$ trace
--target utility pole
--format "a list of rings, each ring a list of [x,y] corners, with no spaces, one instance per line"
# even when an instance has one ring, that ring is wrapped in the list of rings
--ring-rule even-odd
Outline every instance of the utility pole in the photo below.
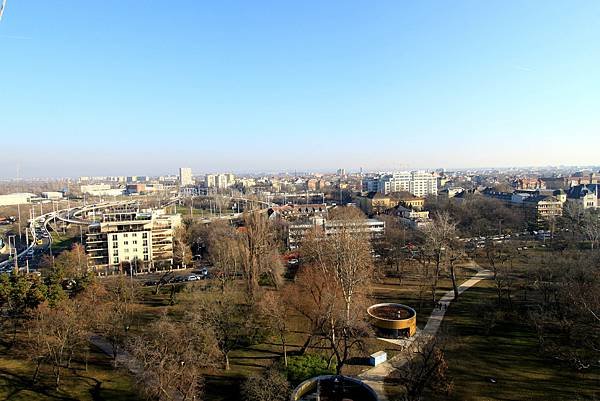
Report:
[[[18,213],[18,224],[19,236],[20,242],[22,241],[22,237],[21,230],[22,230],[21,225],[21,218],[20,203],[21,202],[17,203]],[[17,164],[17,176],[18,188],[21,189],[21,187],[19,177],[19,167]],[[2,10],[0,10],[0,12],[1,13],[4,7],[5,1],[4,2],[2,6]],[[0,14],[0,18],[1,18],[1,14]]]
[[[21,222],[21,218],[20,201],[17,205],[18,211],[18,222],[19,238],[21,242],[22,240],[22,235],[21,230],[22,232]]]
[[[13,248],[9,250],[9,255],[13,254],[12,253],[12,249],[15,249],[14,250],[14,271],[15,275],[17,275],[19,271],[18,262],[18,251],[16,245],[16,237],[17,236],[13,235],[8,237],[9,243],[9,247],[11,247],[10,241],[12,237],[12,247]]]

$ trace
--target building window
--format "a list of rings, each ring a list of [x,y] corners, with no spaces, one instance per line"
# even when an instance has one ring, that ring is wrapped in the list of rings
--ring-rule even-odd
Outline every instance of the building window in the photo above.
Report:
[[[124,249],[125,254],[126,253],[129,253],[129,249]]]
[[[113,256],[118,256],[118,250],[115,249],[113,252]]]
[[[143,243],[144,246],[148,246],[148,241],[146,240],[144,240]]]
[[[129,256],[125,256],[124,260],[125,258],[125,260],[129,260]]]
[[[132,242],[133,244],[137,244],[137,240],[133,240]]]
[[[128,245],[128,241],[124,241],[124,245]]]
[[[148,248],[144,248],[143,251],[144,253],[148,253]]]
[[[128,235],[129,234],[125,233],[124,232],[123,237],[128,237]]]
[[[114,264],[118,264],[119,262],[119,258],[117,257],[116,256],[113,260],[113,262]]]
[[[116,234],[112,236],[113,241],[117,241],[118,240],[118,236]]]
[[[142,238],[148,238],[148,233],[145,232],[142,234]]]
[[[132,235],[133,237],[137,237],[137,233],[133,233]]]
[[[144,255],[144,261],[148,261],[149,259],[148,255]]]

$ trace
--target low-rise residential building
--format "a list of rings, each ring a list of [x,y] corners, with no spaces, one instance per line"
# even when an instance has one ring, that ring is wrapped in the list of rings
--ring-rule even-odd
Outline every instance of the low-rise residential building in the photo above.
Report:
[[[425,204],[425,198],[421,196],[416,196],[409,192],[403,191],[405,192],[400,192],[389,194],[398,204],[414,210],[422,210]]]
[[[572,187],[580,185],[593,184],[600,184],[600,172],[596,173],[597,172],[578,172],[573,174],[568,178],[569,182],[569,186]]]
[[[598,193],[600,189],[600,185],[596,184],[586,184],[588,185],[581,184],[570,188],[566,193],[566,198],[568,202],[572,202],[580,204],[583,209],[597,208],[599,204],[599,200]]]
[[[465,189],[461,187],[454,187],[452,188],[445,188],[438,191],[438,196],[440,196],[441,200],[448,200],[451,198],[453,198],[459,194],[465,191]]]
[[[391,193],[386,195],[380,192],[372,192],[365,195],[356,197],[356,201],[363,212],[368,215],[372,215],[384,213],[387,210],[400,205],[417,210],[421,210],[424,206],[425,198],[416,196],[406,191]]]
[[[398,202],[397,200],[392,198],[391,196],[385,195],[379,192],[370,192],[363,196],[360,196],[356,198],[358,204],[360,208],[365,214],[369,215],[380,214],[391,208],[397,206]]]
[[[399,206],[394,210],[395,215],[399,218],[400,222],[405,225],[412,228],[421,228],[426,226],[430,224],[431,220],[429,217],[429,211],[414,210],[403,206]]]
[[[546,189],[546,183],[539,178],[517,178],[513,183],[513,187],[517,189],[524,190]]]
[[[553,196],[545,195],[533,195],[523,200],[523,206],[526,212],[526,215],[529,221],[539,228],[547,227],[549,222],[550,222],[558,217],[562,216],[562,210],[563,206],[562,202]]]
[[[347,230],[354,233],[364,234],[368,236],[372,241],[383,237],[385,230],[385,222],[375,219],[367,219],[347,221],[348,220],[330,220],[320,217],[312,217],[312,218],[289,224],[287,228],[288,248],[295,249],[299,247],[304,237],[312,230],[322,230],[327,235],[332,235],[343,230]]]

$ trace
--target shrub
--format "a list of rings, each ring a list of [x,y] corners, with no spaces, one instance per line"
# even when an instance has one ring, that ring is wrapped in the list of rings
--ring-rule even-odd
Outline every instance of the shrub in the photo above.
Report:
[[[289,381],[295,384],[297,384],[309,378],[321,375],[335,374],[335,363],[332,363],[332,367],[328,368],[328,360],[319,355],[314,355],[309,354],[305,355],[288,357],[288,365],[286,372]]]

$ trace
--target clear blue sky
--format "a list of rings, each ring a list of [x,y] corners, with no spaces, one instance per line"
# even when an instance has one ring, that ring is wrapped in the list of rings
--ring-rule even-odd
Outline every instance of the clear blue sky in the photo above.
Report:
[[[235,171],[357,169],[531,165],[564,164],[600,164],[600,1],[401,1],[191,1],[137,1],[9,0],[0,27],[0,177],[14,176],[18,163],[24,176],[107,174],[153,174],[173,172],[181,165],[190,166],[197,172],[228,170]]]

